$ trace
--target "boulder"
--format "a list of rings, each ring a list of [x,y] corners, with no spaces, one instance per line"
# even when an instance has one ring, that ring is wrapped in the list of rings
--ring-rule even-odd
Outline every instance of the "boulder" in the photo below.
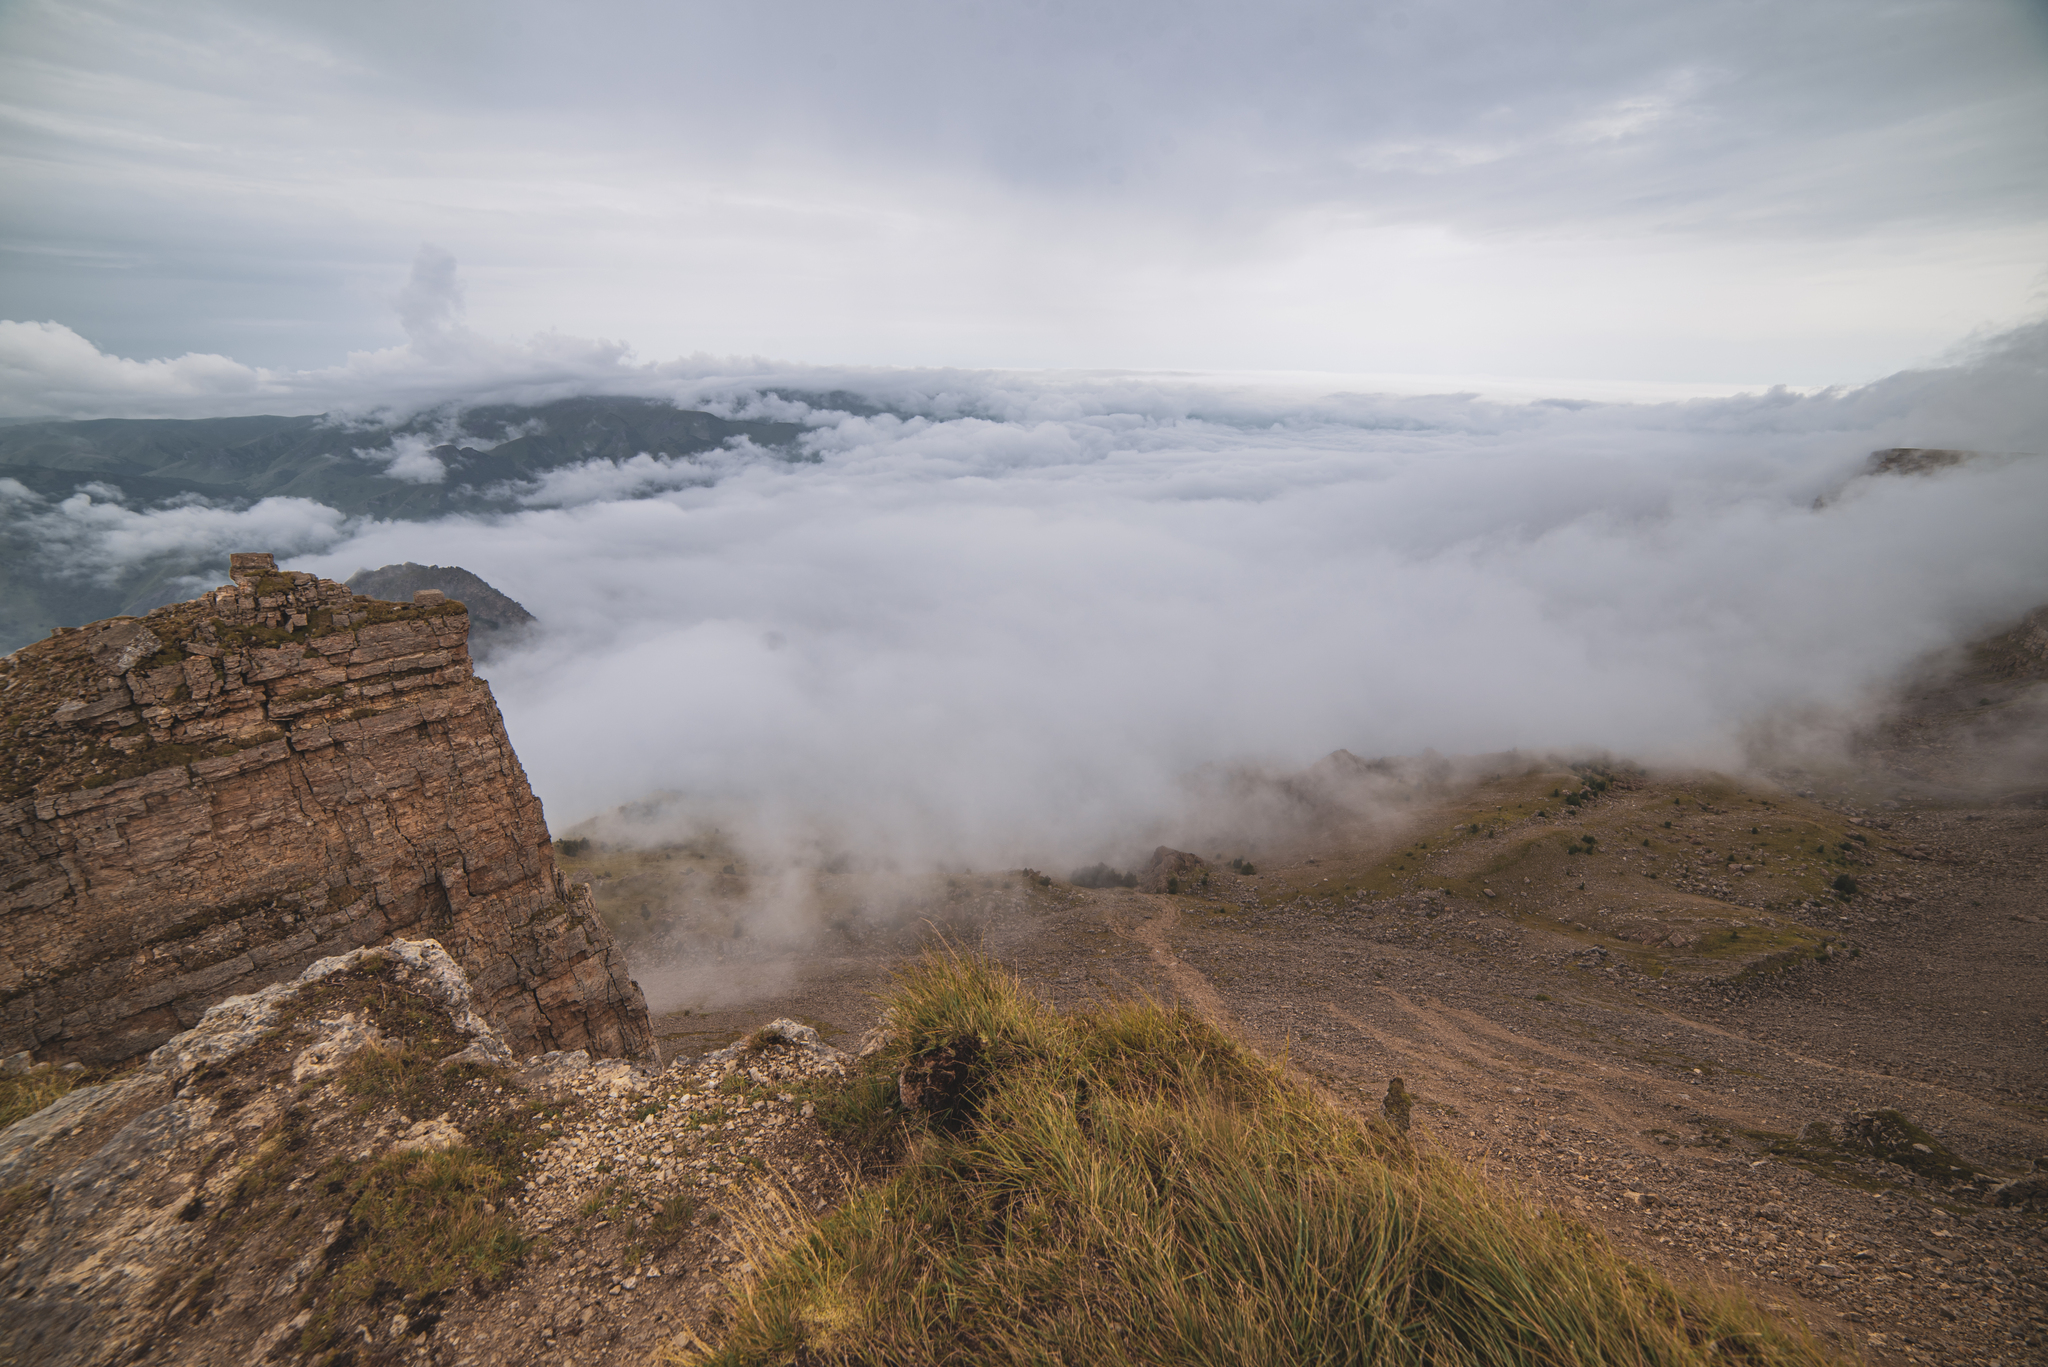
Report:
[[[1162,845],[1156,848],[1139,883],[1145,891],[1159,893],[1168,891],[1170,879],[1178,891],[1188,891],[1207,868],[1206,862],[1198,856]]]

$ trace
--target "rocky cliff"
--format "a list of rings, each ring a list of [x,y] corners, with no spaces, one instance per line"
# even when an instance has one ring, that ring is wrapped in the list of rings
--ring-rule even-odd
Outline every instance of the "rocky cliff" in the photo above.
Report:
[[[643,998],[584,888],[568,886],[554,866],[546,827],[487,685],[471,673],[464,606],[429,592],[412,604],[381,603],[305,573],[280,573],[269,555],[235,555],[229,584],[193,601],[61,632],[0,661],[0,1050],[109,1063],[151,1049],[196,1022],[209,1004],[295,975],[315,959],[411,932],[441,940],[473,981],[479,1006],[515,1050],[572,1049],[637,1057],[653,1047]]]

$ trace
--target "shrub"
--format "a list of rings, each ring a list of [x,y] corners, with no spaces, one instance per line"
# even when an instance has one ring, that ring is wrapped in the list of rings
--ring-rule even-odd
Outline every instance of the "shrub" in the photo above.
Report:
[[[1860,890],[1857,881],[1850,875],[1845,873],[1839,875],[1833,880],[1831,887],[1841,897],[1846,898],[1856,895]]]
[[[1076,886],[1091,888],[1101,888],[1114,887],[1131,888],[1136,886],[1138,880],[1134,874],[1118,871],[1103,863],[1099,863],[1076,871],[1070,875],[1069,882]]]

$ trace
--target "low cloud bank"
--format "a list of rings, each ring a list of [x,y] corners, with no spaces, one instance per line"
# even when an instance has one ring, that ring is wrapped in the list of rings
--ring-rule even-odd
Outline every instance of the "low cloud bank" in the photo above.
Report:
[[[2044,331],[2009,335],[1968,364],[1849,391],[1648,405],[1498,404],[1467,397],[1330,396],[1304,402],[1228,383],[903,374],[863,386],[882,414],[807,409],[801,461],[739,450],[693,466],[649,461],[556,474],[538,508],[503,518],[368,526],[304,564],[332,574],[410,557],[465,564],[532,608],[550,631],[492,674],[525,760],[559,825],[660,789],[724,803],[768,844],[884,850],[905,858],[993,865],[1128,856],[1134,843],[1211,820],[1194,773],[1303,766],[1338,746],[1369,754],[1599,745],[1643,757],[1732,762],[1743,726],[1771,709],[1848,704],[1910,660],[2048,600],[2048,462],[2006,453],[2042,447]],[[1859,478],[1869,451],[1892,445],[1968,446],[1994,454],[1930,476]],[[728,409],[779,401],[727,388]]]
[[[1218,774],[1292,771],[1341,746],[1361,755],[1600,746],[1642,758],[1733,762],[1745,727],[1775,710],[1850,706],[1910,660],[2048,601],[2048,461],[2026,454],[2048,447],[2048,324],[1988,340],[1956,364],[1852,389],[1626,405],[1305,391],[1252,379],[823,369],[685,374],[680,364],[646,387],[722,414],[802,423],[795,448],[594,461],[550,471],[498,514],[415,523],[350,520],[305,499],[137,509],[79,494],[56,504],[0,487],[47,549],[80,567],[267,545],[330,577],[401,560],[464,565],[527,606],[547,630],[491,672],[523,758],[558,827],[657,791],[724,813],[762,850],[861,850],[912,863],[1068,867],[1218,833]],[[1862,476],[1869,451],[1890,446],[1968,447],[1986,455],[1928,475]],[[423,345],[463,351],[458,314],[421,306]],[[469,380],[495,400],[525,384],[516,367]]]

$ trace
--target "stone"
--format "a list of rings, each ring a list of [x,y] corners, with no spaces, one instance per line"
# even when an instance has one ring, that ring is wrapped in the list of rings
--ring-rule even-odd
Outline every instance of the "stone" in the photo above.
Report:
[[[462,1131],[454,1125],[444,1116],[416,1121],[392,1146],[393,1153],[424,1152],[440,1152],[465,1144],[467,1140]]]
[[[513,751],[489,688],[470,668],[467,613],[459,602],[383,603],[311,575],[279,572],[267,553],[230,556],[230,583],[190,601],[60,634],[0,660],[0,969],[0,1051],[112,1064],[158,1047],[223,999],[292,978],[319,959],[408,936],[437,939],[474,983],[479,1009],[521,1054],[566,1049],[641,1058],[655,1051],[643,997],[586,887],[569,885],[555,866],[542,810]]]
[[[333,1019],[317,1021],[320,1037],[296,1056],[291,1071],[292,1082],[296,1085],[329,1075],[364,1049],[378,1045],[383,1041],[375,1026],[363,1021],[358,1014],[350,1012]]]
[[[2048,1204],[2048,1171],[2036,1171],[1995,1186],[1986,1194],[1990,1203],[1998,1207],[2033,1207]]]
[[[1406,1089],[1402,1078],[1395,1077],[1390,1079],[1386,1094],[1382,1102],[1383,1115],[1396,1131],[1405,1134],[1410,1130],[1414,1097]]]
[[[843,1062],[848,1057],[845,1053],[825,1043],[814,1028],[788,1018],[781,1018],[765,1024],[733,1044],[706,1056],[706,1062],[717,1063],[734,1062],[746,1054],[777,1045],[792,1048],[821,1062]]]

